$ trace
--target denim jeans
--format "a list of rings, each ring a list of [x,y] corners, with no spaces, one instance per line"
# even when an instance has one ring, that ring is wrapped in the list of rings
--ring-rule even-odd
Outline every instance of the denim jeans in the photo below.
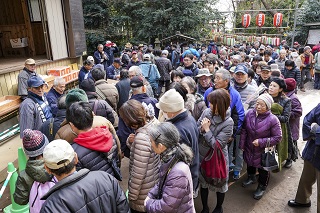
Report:
[[[240,172],[242,170],[243,164],[243,151],[239,148],[240,136],[241,135],[236,135],[236,137],[234,141],[231,144],[229,148],[228,154],[229,160],[229,168],[233,168],[234,171],[236,171]],[[233,158],[233,154],[234,146],[235,144],[235,164],[232,163]]]
[[[314,89],[316,89],[320,90],[320,73],[315,72],[314,77]]]

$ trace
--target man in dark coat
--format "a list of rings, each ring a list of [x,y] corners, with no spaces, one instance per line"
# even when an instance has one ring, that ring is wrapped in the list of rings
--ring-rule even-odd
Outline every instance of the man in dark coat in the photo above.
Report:
[[[55,118],[51,118],[43,123],[40,129],[39,130],[48,138],[49,142],[53,141],[55,136],[57,132],[60,128],[60,124],[65,120],[66,116],[66,105],[65,101],[66,99],[66,95],[62,95],[58,100],[58,110]]]
[[[180,134],[180,143],[183,143],[187,145],[193,150],[194,158],[190,166],[191,175],[192,175],[194,195],[197,196],[198,183],[200,166],[199,157],[199,149],[198,145],[199,131],[195,120],[192,116],[188,114],[188,111],[184,107],[184,101],[181,95],[174,89],[170,89],[160,98],[159,103],[155,105],[163,112],[163,116],[166,120],[176,126]]]
[[[310,197],[312,193],[312,187],[316,181],[317,183],[317,212],[320,212],[320,151],[320,103],[315,108],[310,111],[305,117],[303,123],[302,132],[304,141],[308,141],[303,151],[302,156],[304,160],[304,167],[300,179],[295,199],[288,201],[288,205],[292,207],[310,207],[311,205]]]
[[[69,143],[63,140],[54,140],[45,147],[43,154],[43,158],[46,170],[57,178],[58,182],[48,192],[42,199],[46,200],[40,212],[79,212],[83,211],[90,212],[107,212],[128,213],[130,210],[126,197],[119,185],[117,180],[107,173],[103,171],[90,171],[87,169],[83,169],[77,172],[75,166],[78,162],[78,157]]]
[[[130,99],[133,99],[138,101],[147,105],[152,105],[156,119],[157,117],[158,119],[159,111],[158,109],[155,104],[159,102],[154,98],[150,97],[146,94],[146,87],[144,84],[142,77],[138,76],[134,76],[130,81],[130,85],[132,90],[132,95]],[[119,123],[117,133],[121,143],[121,150],[124,155],[125,156],[129,158],[130,154],[130,149],[126,146],[126,141],[128,137],[131,133],[134,133],[134,130],[126,125],[120,116],[119,117]]]
[[[106,53],[108,57],[107,61],[106,66],[111,66],[113,64],[114,60],[114,53],[118,53],[119,51],[119,50],[116,44],[110,41],[107,41],[104,48],[104,52]]]
[[[52,112],[53,117],[57,117],[56,116],[58,109],[58,100],[63,94],[65,90],[65,87],[66,83],[64,78],[59,76],[54,79],[54,81],[53,85],[47,94],[47,96],[46,97]]]

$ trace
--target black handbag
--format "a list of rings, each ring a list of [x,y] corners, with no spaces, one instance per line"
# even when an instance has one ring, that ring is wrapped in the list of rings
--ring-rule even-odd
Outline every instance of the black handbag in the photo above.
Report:
[[[272,171],[278,169],[279,167],[277,160],[278,156],[275,146],[271,147],[270,146],[270,138],[268,138],[266,146],[265,151],[266,152],[262,153],[261,160],[261,166],[262,166],[264,170],[268,171]]]
[[[101,153],[104,159],[105,159],[112,169],[114,174],[114,176],[117,180],[122,181],[122,177],[120,168],[118,166],[117,162],[116,157],[118,153],[116,152],[115,151],[112,157],[112,159],[108,158],[108,153]]]

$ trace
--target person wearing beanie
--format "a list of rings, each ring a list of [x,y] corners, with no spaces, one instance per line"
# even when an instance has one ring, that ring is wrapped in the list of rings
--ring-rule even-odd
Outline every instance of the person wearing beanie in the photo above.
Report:
[[[289,120],[289,127],[292,133],[293,147],[297,147],[297,142],[299,138],[300,128],[300,119],[302,115],[302,111],[303,112],[301,103],[297,95],[296,94],[296,90],[297,84],[294,78],[288,78],[284,80],[287,86],[287,87],[285,91],[286,96],[291,99],[291,112]]]
[[[298,154],[297,147],[293,143],[291,130],[289,126],[289,118],[290,120],[292,106],[291,99],[286,96],[284,92],[287,88],[285,81],[281,78],[273,78],[268,90],[268,93],[273,97],[274,103],[272,106],[272,113],[276,115],[280,121],[283,134],[282,136],[282,140],[279,146],[277,146],[278,151],[279,155],[279,170],[281,170],[283,161],[286,160],[284,167],[289,169],[292,165],[292,161],[294,161],[298,158]]]
[[[47,137],[38,130],[25,129],[23,132],[23,136],[22,140],[23,146],[25,153],[29,158],[26,165],[26,169],[20,172],[16,184],[16,188],[13,197],[15,202],[20,205],[25,205],[30,203],[30,213],[34,213],[39,212],[44,201],[39,199],[58,181],[52,176],[48,174],[44,168],[43,153],[44,149],[49,143]]]
[[[84,90],[76,88],[77,89],[73,89],[68,92],[66,96],[66,108],[69,108],[70,107],[72,103],[81,101],[88,102],[88,98]]]
[[[116,113],[108,103],[106,100],[102,100],[98,99],[98,96],[96,92],[96,89],[94,81],[91,79],[86,79],[80,84],[80,88],[84,90],[88,98],[88,100],[92,108],[92,110],[94,113],[96,115],[104,117],[110,121],[114,126],[118,126],[114,124],[117,124],[118,122],[117,120],[116,122],[117,116],[115,118]]]
[[[264,152],[266,147],[271,147],[281,143],[282,133],[279,119],[274,115],[271,112],[272,105],[274,101],[272,97],[269,94],[265,93],[258,97],[255,108],[248,111],[245,117],[244,123],[241,132],[240,147],[243,151],[243,158],[247,165],[247,173],[248,177],[242,184],[243,187],[247,187],[258,182],[258,186],[256,190],[253,195],[253,198],[257,200],[261,199],[264,194],[269,182],[270,176],[270,171],[263,170],[261,163],[261,156]],[[258,169],[259,177],[257,182],[256,175]]]
[[[43,213],[50,212],[111,212],[126,213],[130,211],[127,199],[117,180],[105,171],[91,171],[85,168],[78,171],[76,171],[76,164],[79,162],[78,157],[71,145],[66,140],[53,140],[45,149],[43,155],[46,170],[55,176],[59,180],[56,184],[54,188],[50,189],[42,198],[45,202],[39,212]]]
[[[42,78],[38,76],[31,76],[27,82],[28,86],[28,95],[26,99],[20,104],[19,113],[20,137],[21,139],[23,136],[23,131],[26,129],[34,129],[38,130],[44,122],[52,117],[52,112],[44,92],[44,87],[47,86],[46,82]]]
[[[197,124],[194,118],[188,112],[184,107],[184,101],[181,95],[174,89],[170,89],[159,99],[159,103],[156,104],[156,107],[160,109],[163,113],[165,120],[172,123],[178,130],[180,134],[180,143],[183,143],[189,146],[193,150],[194,154],[194,159],[190,166],[192,176],[193,184],[194,196],[196,197],[198,192],[198,188],[199,168],[200,164],[199,159],[199,152],[198,143],[199,131],[197,127]]]

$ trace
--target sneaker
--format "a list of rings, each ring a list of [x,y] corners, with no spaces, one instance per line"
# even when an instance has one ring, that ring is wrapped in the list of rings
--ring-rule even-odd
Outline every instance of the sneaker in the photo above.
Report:
[[[234,171],[233,179],[235,180],[239,180],[240,178],[240,172],[238,171]]]
[[[284,167],[287,168],[291,168],[292,166],[292,160],[287,159],[285,164]]]

